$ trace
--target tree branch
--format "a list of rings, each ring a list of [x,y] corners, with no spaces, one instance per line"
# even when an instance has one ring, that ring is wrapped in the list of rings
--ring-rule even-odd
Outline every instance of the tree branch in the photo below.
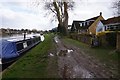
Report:
[[[57,13],[55,12],[56,11],[51,8],[49,8],[51,11],[57,15]]]
[[[57,5],[56,0],[54,0],[53,4],[56,12],[57,12],[57,17],[59,22],[62,23],[60,15],[59,7]]]

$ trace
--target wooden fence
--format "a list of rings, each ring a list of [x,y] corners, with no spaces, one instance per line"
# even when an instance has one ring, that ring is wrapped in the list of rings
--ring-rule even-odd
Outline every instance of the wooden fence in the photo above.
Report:
[[[117,40],[116,47],[117,51],[119,51],[120,53],[120,33],[118,33],[117,36]]]
[[[116,48],[116,49],[120,50],[120,33],[109,33],[98,37],[98,41],[100,46],[108,47],[109,46]],[[89,45],[91,45],[92,35],[84,34],[70,34],[70,36],[71,38],[79,41],[85,43]]]
[[[92,36],[91,35],[83,34],[71,34],[70,36],[71,38],[79,41],[85,43],[89,45],[91,44],[91,40]]]

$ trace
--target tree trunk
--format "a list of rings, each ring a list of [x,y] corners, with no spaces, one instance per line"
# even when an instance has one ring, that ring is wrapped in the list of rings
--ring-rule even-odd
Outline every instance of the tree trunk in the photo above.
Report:
[[[68,35],[68,10],[67,12],[68,7],[66,2],[64,2],[64,18],[65,18],[63,23],[64,25],[64,29],[65,35]]]
[[[59,6],[57,4],[56,0],[54,0],[53,4],[55,8],[56,13],[57,11],[57,15],[56,15],[59,23],[58,26],[58,33],[59,31],[62,35],[66,36],[68,33],[68,28],[67,30],[68,26],[68,12],[67,11],[68,7],[66,2],[64,2],[64,15],[63,16],[65,17],[61,17],[60,10],[59,11]]]

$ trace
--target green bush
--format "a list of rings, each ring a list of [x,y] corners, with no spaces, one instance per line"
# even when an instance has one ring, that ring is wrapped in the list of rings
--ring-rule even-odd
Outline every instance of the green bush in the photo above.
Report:
[[[116,41],[117,33],[115,32],[113,33],[106,33],[106,40],[110,46],[111,46],[115,47],[116,45]]]

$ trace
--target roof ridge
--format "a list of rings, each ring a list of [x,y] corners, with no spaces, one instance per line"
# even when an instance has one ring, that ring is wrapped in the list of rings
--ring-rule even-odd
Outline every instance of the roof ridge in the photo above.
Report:
[[[100,21],[104,23],[103,24],[116,23],[120,23],[120,16],[116,17],[109,18],[106,20],[102,20]]]
[[[98,18],[100,16],[95,16],[97,17],[93,17],[86,20],[84,21],[93,20],[94,20]]]
[[[116,16],[118,17],[112,17],[107,19],[107,20],[111,19],[120,18],[120,16]]]

